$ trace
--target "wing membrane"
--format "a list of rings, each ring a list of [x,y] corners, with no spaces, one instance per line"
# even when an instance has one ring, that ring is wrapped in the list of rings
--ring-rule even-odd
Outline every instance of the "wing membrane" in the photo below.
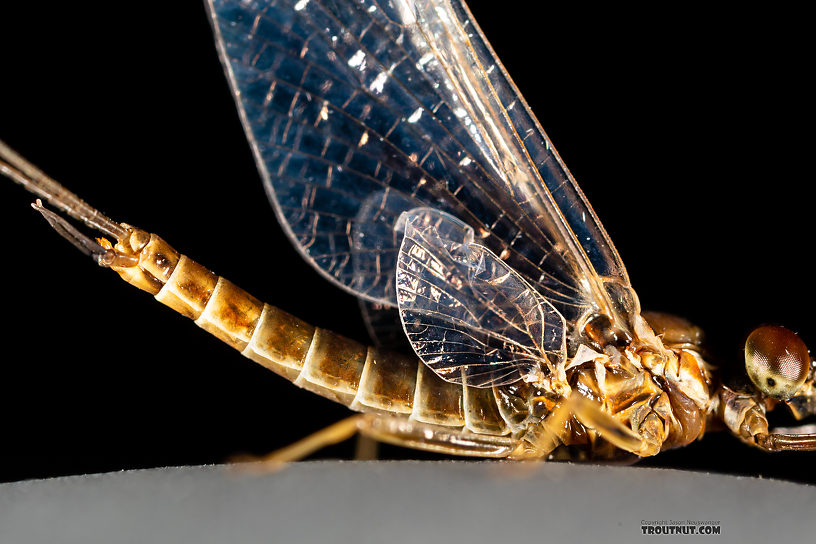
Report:
[[[457,2],[425,1],[209,0],[219,48],[268,193],[285,228],[307,258],[335,282],[367,300],[391,306],[396,303],[395,277],[400,241],[393,228],[402,212],[425,205],[451,214],[471,226],[478,241],[514,269],[571,323],[590,309],[620,318],[603,283],[612,280],[629,293],[626,273],[598,220],[463,5]]]
[[[508,384],[526,377],[563,373],[563,364],[566,353],[564,319],[546,300],[507,265],[485,247],[473,242],[473,230],[448,214],[425,208],[406,212],[403,216],[405,234],[401,246],[397,274],[397,297],[401,319],[412,347],[428,367],[445,380],[480,387]]]

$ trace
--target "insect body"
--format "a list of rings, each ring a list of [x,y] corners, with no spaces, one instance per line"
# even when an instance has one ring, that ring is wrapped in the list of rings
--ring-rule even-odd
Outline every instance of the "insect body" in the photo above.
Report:
[[[655,454],[662,446],[677,445],[693,439],[703,431],[705,419],[715,414],[718,406],[724,410],[730,406],[714,395],[717,383],[698,354],[694,342],[681,342],[673,349],[651,335],[648,325],[638,315],[637,300],[627,287],[628,281],[610,243],[589,210],[589,220],[582,218],[590,244],[585,246],[569,237],[564,225],[546,223],[554,217],[551,203],[535,194],[536,187],[528,178],[536,175],[533,170],[523,171],[524,163],[496,164],[512,154],[511,150],[499,153],[485,145],[485,159],[501,171],[515,173],[523,191],[507,201],[497,189],[492,189],[499,210],[516,209],[506,223],[497,220],[485,223],[490,229],[479,230],[479,217],[465,217],[470,210],[456,207],[459,192],[469,190],[466,185],[456,185],[456,180],[447,180],[442,187],[418,175],[404,178],[416,181],[417,192],[398,191],[422,202],[429,200],[451,214],[441,215],[430,212],[416,212],[406,217],[400,236],[414,244],[407,248],[399,237],[405,257],[396,268],[403,264],[402,284],[397,274],[395,295],[400,297],[403,320],[415,347],[427,364],[417,364],[417,383],[434,383],[449,393],[437,393],[427,397],[454,401],[438,412],[445,418],[414,413],[413,421],[459,428],[470,421],[469,430],[493,437],[480,423],[493,424],[495,435],[508,436],[513,440],[503,454],[517,453],[517,447],[527,440],[521,454],[546,455],[551,452],[537,443],[537,422],[543,422],[563,404],[570,389],[583,392],[585,397],[602,401],[606,411],[624,421],[630,432],[618,428],[608,421],[595,419],[591,412],[583,414],[583,421],[574,420],[558,439],[568,445],[574,445],[587,452],[603,456],[622,450],[644,455]],[[280,123],[273,115],[262,121],[263,128],[281,141],[270,146],[272,150],[256,148],[256,153],[271,152],[271,157],[259,157],[267,171],[272,161],[279,167],[278,176],[286,183],[314,175],[313,164],[289,152],[276,155],[274,149],[286,149],[290,133],[295,146],[319,137],[322,132],[292,127],[299,126],[292,114],[302,115],[316,126],[338,117],[337,101],[327,100],[321,103],[316,92],[285,89],[294,68],[283,69],[291,59],[285,55],[282,61],[273,51],[278,45],[262,43],[251,54],[247,53],[253,45],[251,37],[267,24],[273,25],[278,19],[265,17],[264,6],[252,6],[254,18],[242,12],[247,6],[227,3],[215,7],[236,15],[220,28],[221,32],[233,31],[233,35],[222,41],[226,58],[242,37],[250,36],[249,45],[235,54],[238,64],[230,65],[233,72],[240,71],[244,61],[248,72],[237,84],[244,97],[253,101],[262,88],[266,93],[261,98],[276,107],[281,96],[288,97],[291,111],[286,111]],[[434,265],[447,270],[444,280],[451,285],[463,284],[463,279],[477,285],[469,274],[475,269],[474,279],[482,285],[474,298],[478,312],[476,324],[464,324],[454,332],[482,331],[490,333],[496,329],[487,327],[487,322],[505,327],[503,335],[486,335],[479,340],[484,348],[482,354],[497,358],[463,361],[443,349],[449,338],[424,338],[422,329],[439,325],[421,321],[431,307],[410,305],[424,291],[411,284],[412,279],[423,278],[411,273],[424,265],[428,270]],[[380,300],[393,286],[393,279],[381,270],[391,270],[378,261],[368,275],[360,273],[341,258],[323,260],[327,274],[348,288],[374,300]],[[280,194],[294,195],[300,189],[292,184],[290,193],[283,193],[279,187],[272,187],[279,204],[279,213],[293,230],[310,225],[317,234],[324,225],[318,218],[300,217],[298,208],[308,215],[311,206],[322,197],[319,191],[299,193],[300,200],[281,203]],[[443,119],[439,107],[419,106],[381,131],[361,132],[352,138],[361,147],[377,145],[378,138],[389,131],[397,135],[412,123],[426,122],[431,112]],[[542,237],[549,244],[532,264],[542,273],[533,278],[540,286],[530,291],[531,271],[524,271],[524,263],[541,248],[527,248],[521,243],[509,245],[514,240],[513,227],[517,234],[530,233],[524,228],[542,230]],[[501,278],[515,278],[513,269],[502,268],[502,261],[510,262],[525,275],[515,283],[516,295],[498,307],[490,307],[504,291],[497,291],[488,298],[483,294]],[[336,389],[341,380],[328,388],[346,402],[354,402],[366,367],[365,363],[375,362],[368,351],[355,378],[346,380],[345,390]],[[414,162],[427,169],[435,159],[439,165],[451,158],[444,149],[434,155],[408,154],[400,160],[408,163],[409,174],[420,174],[420,168],[411,166]],[[405,206],[391,195],[368,191],[374,198],[365,202],[395,207],[387,210],[392,217],[418,208]],[[336,172],[330,169],[322,171],[327,188],[331,183],[343,189],[344,175],[366,166],[342,162]],[[299,230],[296,234],[304,248],[317,261],[325,255],[318,236],[308,237],[309,231]],[[476,397],[486,393],[493,395],[492,405],[500,412],[493,421],[483,407],[477,418],[471,409],[481,405]],[[345,55],[346,64],[362,73],[362,69],[370,60],[360,48]],[[268,67],[273,77],[268,81],[250,69],[259,61],[272,63]],[[379,74],[372,72],[366,88],[371,92],[391,82],[389,74],[377,85]],[[743,422],[745,398],[737,396],[743,404],[737,403],[734,430],[739,432]],[[558,327],[559,317],[568,321],[559,334],[547,339],[548,347],[535,351],[543,345],[541,340]],[[465,169],[473,162],[469,154],[455,156],[457,172]],[[389,28],[399,37],[419,28],[405,23]],[[439,254],[439,248],[449,249],[449,243],[465,246],[470,252]],[[517,316],[522,316],[525,330],[519,337],[506,333],[508,326],[518,328]],[[469,245],[475,236],[495,250],[491,253],[483,251],[480,244]],[[242,105],[246,123],[250,124],[252,103]],[[296,76],[302,84],[309,83],[310,74],[301,70]],[[571,283],[582,276],[591,280],[587,288]],[[362,360],[361,351],[356,347],[358,353],[344,360],[343,364]],[[297,369],[302,384],[315,384],[301,370]],[[332,142],[323,138],[321,152],[330,153]],[[527,217],[544,217],[545,224],[540,226],[530,222]],[[377,240],[378,232],[358,232],[358,238],[372,237]],[[291,6],[295,13],[309,8],[307,2]],[[472,120],[480,118],[477,111],[466,111],[463,116]],[[359,214],[386,209],[361,206]],[[495,233],[509,228],[511,235],[501,239]],[[414,397],[410,409],[427,406]],[[480,104],[490,116],[490,109],[497,106],[488,102]],[[374,162],[374,170],[384,170],[390,165]],[[476,94],[468,107],[474,107],[483,96]],[[589,429],[602,429],[600,442]],[[549,189],[554,193],[571,185],[556,185]],[[354,96],[347,95],[341,105],[352,104]],[[568,218],[565,225],[575,230],[577,224]],[[563,265],[553,267],[544,261],[548,258]],[[479,178],[482,189],[492,180]],[[557,157],[553,156],[550,166],[558,169]],[[260,321],[262,312],[255,304],[256,318]],[[258,326],[252,321],[252,331],[266,330]],[[317,39],[311,47],[316,50],[322,47]],[[343,92],[339,81],[332,92]],[[326,368],[314,380],[325,379]],[[467,224],[459,226],[457,219],[468,219]],[[531,298],[529,303],[517,303],[526,296]],[[612,278],[612,282],[598,281],[601,277]],[[675,327],[681,336],[688,331]],[[560,429],[545,426],[550,433]],[[444,237],[451,232],[460,237]],[[271,180],[277,175],[266,171]],[[479,170],[467,176],[480,176]],[[435,236],[440,242],[427,242]],[[432,55],[427,62],[438,62]],[[504,103],[505,110],[511,110],[509,103]],[[447,263],[433,257],[448,258]],[[311,106],[315,115],[308,118]],[[435,286],[431,285],[425,291],[432,292]],[[424,391],[418,384],[415,393]],[[459,65],[439,63],[442,67]],[[351,274],[342,267],[351,266]],[[604,273],[595,274],[604,265]],[[524,110],[520,102],[516,110]],[[365,36],[374,35],[370,29]],[[523,206],[531,206],[532,213]],[[308,364],[316,364],[313,357]],[[526,320],[531,312],[536,315]],[[478,275],[486,270],[487,276]]]

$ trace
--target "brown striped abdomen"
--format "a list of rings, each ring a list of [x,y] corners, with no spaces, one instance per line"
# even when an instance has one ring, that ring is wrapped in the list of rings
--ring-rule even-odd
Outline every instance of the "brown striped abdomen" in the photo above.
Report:
[[[157,300],[194,320],[199,326],[240,351],[247,357],[306,389],[362,412],[377,412],[406,416],[424,423],[466,429],[480,434],[503,435],[510,431],[499,413],[492,389],[477,389],[443,381],[414,356],[395,353],[364,345],[327,330],[314,327],[280,309],[262,302],[230,282],[174,250],[159,237],[152,234],[150,240],[139,252],[139,268],[115,269],[126,281],[154,294]]]

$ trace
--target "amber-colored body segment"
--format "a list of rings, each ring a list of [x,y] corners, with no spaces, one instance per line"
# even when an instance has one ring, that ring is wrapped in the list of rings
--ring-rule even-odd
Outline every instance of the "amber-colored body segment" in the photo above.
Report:
[[[265,304],[237,286],[177,252],[159,237],[135,229],[129,241],[118,245],[121,251],[138,256],[139,265],[131,268],[114,268],[125,280],[153,294],[157,300],[195,321],[200,327],[242,352],[242,354],[303,388],[343,404],[356,411],[393,416],[421,425],[408,433],[457,436],[448,446],[397,439],[416,447],[466,455],[505,452],[508,446],[495,443],[499,436],[519,445],[519,450],[534,458],[551,452],[538,446],[551,441],[545,420],[558,405],[547,391],[535,392],[529,384],[489,389],[474,388],[444,381],[417,358],[370,347],[306,323],[273,306]],[[612,358],[596,353],[600,359],[585,361],[567,372],[572,388],[618,422],[604,424],[607,438],[620,431],[623,442],[598,441],[598,430],[590,431],[574,418],[555,431],[561,444],[578,446],[590,457],[614,457],[624,450],[641,455],[653,455],[662,448],[686,444],[703,434],[708,403],[708,382],[702,363],[683,349],[659,356],[647,349],[641,353],[627,349]],[[688,335],[685,324],[657,317],[663,334],[693,349],[697,334]],[[455,445],[474,436],[486,437],[480,445],[465,449]],[[663,390],[650,376],[672,377]],[[601,421],[586,414],[595,429]]]
[[[602,322],[592,321],[598,332],[587,340],[599,350],[585,349],[583,356],[577,353],[564,370],[571,396],[569,400],[549,384],[522,383],[482,390],[444,381],[415,357],[396,354],[365,345],[308,324],[262,301],[172,249],[163,239],[134,228],[116,247],[127,267],[110,266],[128,282],[153,294],[157,300],[194,320],[202,328],[242,352],[246,356],[304,388],[370,415],[344,427],[403,445],[462,455],[522,458],[612,458],[630,454],[647,457],[667,448],[685,445],[702,436],[713,414],[745,442],[767,449],[816,449],[816,435],[776,434],[769,432],[764,407],[756,398],[721,387],[715,396],[710,368],[698,352],[703,333],[685,320],[661,314],[634,315],[633,326],[639,341],[624,345],[601,330]],[[794,413],[810,411],[815,393],[812,376],[789,403]],[[376,414],[388,416],[377,421]]]
[[[509,431],[498,410],[492,390],[476,389],[443,381],[416,358],[367,346],[326,330],[314,327],[276,307],[263,303],[224,278],[220,277],[194,261],[178,253],[159,237],[151,234],[148,242],[138,241],[139,264],[137,268],[114,268],[126,281],[153,294],[157,300],[195,321],[197,325],[238,350],[247,357],[304,388],[361,412],[374,412],[408,417],[422,423],[467,430],[479,434],[506,435]]]

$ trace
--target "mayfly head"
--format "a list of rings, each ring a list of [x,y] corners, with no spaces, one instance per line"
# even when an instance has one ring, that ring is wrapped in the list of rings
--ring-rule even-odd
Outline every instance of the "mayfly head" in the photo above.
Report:
[[[779,400],[787,400],[797,395],[805,383],[811,370],[811,359],[805,344],[797,334],[783,326],[767,325],[756,328],[749,336],[745,344],[745,367],[748,376],[756,388],[765,396]]]

